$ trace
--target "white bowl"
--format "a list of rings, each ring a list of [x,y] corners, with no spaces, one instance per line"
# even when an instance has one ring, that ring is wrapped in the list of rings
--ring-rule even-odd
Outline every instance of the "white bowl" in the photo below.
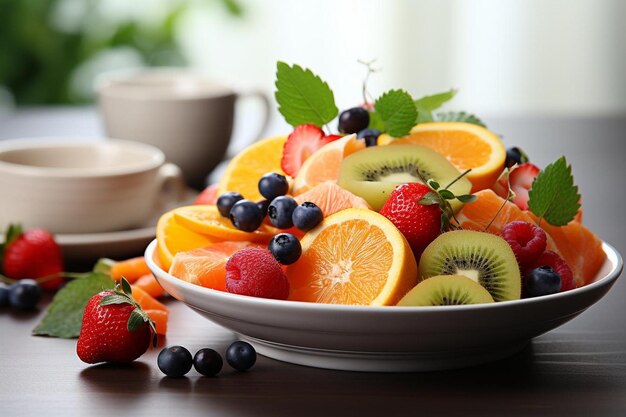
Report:
[[[623,268],[623,261],[619,253],[607,243],[602,244],[608,258],[593,283],[574,290],[547,296],[492,304],[430,307],[377,307],[336,305],[274,300],[237,295],[196,286],[176,278],[159,268],[153,259],[156,241],[152,241],[146,249],[145,256],[151,271],[167,292],[210,320],[234,332],[243,340],[250,342],[260,354],[286,362],[322,368],[358,371],[393,372],[426,371],[459,368],[497,360],[518,352],[533,338],[553,329],[572,319],[603,297],[615,282]]]

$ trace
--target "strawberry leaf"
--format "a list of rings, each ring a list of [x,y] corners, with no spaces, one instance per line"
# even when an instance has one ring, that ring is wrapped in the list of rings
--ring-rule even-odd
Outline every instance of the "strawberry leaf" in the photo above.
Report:
[[[302,124],[311,124],[321,127],[335,118],[339,112],[335,104],[334,95],[328,84],[310,70],[296,65],[290,66],[280,60],[277,64],[275,97],[279,107],[278,109],[288,123],[295,127]]]
[[[386,132],[391,136],[396,137],[400,137],[408,134],[416,122],[417,116],[417,110],[410,94],[402,90],[391,90],[377,99],[374,105],[376,111],[380,116],[384,124]]]
[[[83,313],[86,305],[91,298],[98,293],[106,289],[113,289],[115,283],[108,275],[100,273],[90,273],[84,277],[71,281],[56,294],[44,317],[33,331],[33,335],[41,335],[64,338],[75,338],[79,336],[82,323]]]
[[[111,294],[106,296],[102,298],[99,304],[102,306],[118,304],[126,304],[124,303],[132,304],[132,302],[128,296],[115,293],[117,294]]]
[[[562,157],[551,164],[538,174],[532,184],[532,188],[529,192],[529,199],[528,203],[530,211],[539,217],[544,219],[553,226],[563,226],[573,220],[580,207],[580,195],[578,191],[578,187],[574,184],[571,166],[567,164],[565,157]]]
[[[138,309],[134,309],[131,313],[128,320],[127,324],[127,328],[130,332],[134,332],[138,330],[143,324],[148,321],[147,315],[142,311]]]
[[[130,283],[125,279],[127,278],[123,277],[121,279],[121,286],[123,293],[132,298],[132,289]]]
[[[452,200],[456,198],[454,194],[450,191],[446,189],[441,189],[443,190],[439,190],[439,192],[440,196],[447,200]]]
[[[419,204],[426,205],[439,205],[440,203],[440,199],[438,194],[435,191],[431,191],[427,193],[418,201]]]

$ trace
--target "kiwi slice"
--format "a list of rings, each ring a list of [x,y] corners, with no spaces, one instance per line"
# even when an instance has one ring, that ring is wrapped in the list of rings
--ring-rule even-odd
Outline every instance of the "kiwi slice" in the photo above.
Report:
[[[494,299],[486,289],[468,277],[460,275],[442,275],[431,277],[422,281],[411,290],[398,302],[397,306],[434,306],[475,304],[486,303],[493,303]]]
[[[350,155],[342,161],[338,180],[338,184],[354,194],[363,198],[371,205],[374,210],[380,210],[387,199],[396,186],[404,183],[415,182],[422,182],[417,174],[418,170],[425,179],[434,179],[444,188],[461,174],[445,157],[429,148],[420,145],[410,144],[401,145],[369,147]],[[471,189],[471,182],[463,176],[449,188],[456,196],[469,193]],[[452,200],[451,205],[456,212],[463,204],[457,200]]]
[[[420,259],[419,268],[421,276],[425,278],[441,275],[465,275],[484,287],[491,295],[496,302],[510,300],[519,299],[521,295],[521,281],[519,269],[514,253],[507,242],[500,237],[489,233],[465,230],[457,230],[442,234],[427,246]]]

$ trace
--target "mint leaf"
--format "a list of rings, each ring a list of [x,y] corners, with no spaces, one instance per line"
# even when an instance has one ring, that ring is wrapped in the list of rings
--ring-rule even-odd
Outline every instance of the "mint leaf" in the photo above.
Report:
[[[83,312],[86,305],[90,298],[105,289],[113,289],[115,284],[111,277],[102,273],[91,273],[83,278],[76,279],[70,282],[56,294],[45,316],[33,331],[33,335],[41,335],[64,338],[74,338],[79,336],[82,323]]]
[[[479,118],[474,115],[462,111],[460,112],[443,112],[437,113],[434,117],[434,121],[449,122],[463,122],[478,125],[486,128],[486,125]]]
[[[536,177],[529,192],[529,199],[528,203],[530,211],[539,217],[544,219],[553,226],[562,226],[567,224],[574,218],[580,207],[580,195],[578,192],[578,187],[574,184],[571,170],[571,166],[567,164],[565,157],[561,157],[556,161],[549,165],[542,171]]]
[[[370,111],[369,113],[370,119],[368,126],[368,128],[375,129],[380,130],[378,131],[384,132],[385,130],[385,126],[383,121],[380,115],[374,111]]]
[[[458,90],[452,89],[449,91],[423,97],[414,101],[415,106],[418,112],[417,123],[425,123],[434,121],[433,111],[439,108],[448,101],[452,99],[456,94]]]
[[[333,93],[328,84],[308,69],[304,69],[296,64],[291,67],[287,64],[279,61],[277,65],[275,98],[279,106],[278,110],[284,117],[287,122],[293,126],[304,124],[311,124],[321,127],[335,118],[339,112],[335,104]]]
[[[396,137],[400,137],[408,134],[415,124],[417,117],[417,110],[410,94],[402,90],[391,90],[377,99],[374,105],[376,111],[381,118],[384,124],[386,132],[391,136]]]

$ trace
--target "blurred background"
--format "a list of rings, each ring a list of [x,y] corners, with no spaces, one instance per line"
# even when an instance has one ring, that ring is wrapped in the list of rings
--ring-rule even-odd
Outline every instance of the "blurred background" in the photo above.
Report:
[[[0,105],[5,113],[18,106],[82,104],[94,102],[94,81],[103,71],[148,66],[187,66],[242,88],[259,88],[272,95],[276,60],[309,66],[332,86],[340,109],[360,103],[365,68],[356,61],[375,59],[379,71],[371,77],[369,89],[375,97],[385,89],[403,87],[416,97],[457,87],[459,93],[449,108],[470,111],[482,117],[517,115],[626,115],[626,2],[622,0],[319,0],[315,1],[261,0],[0,0]]]

